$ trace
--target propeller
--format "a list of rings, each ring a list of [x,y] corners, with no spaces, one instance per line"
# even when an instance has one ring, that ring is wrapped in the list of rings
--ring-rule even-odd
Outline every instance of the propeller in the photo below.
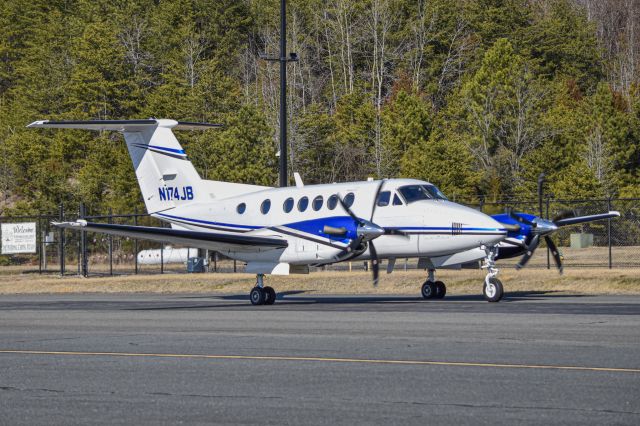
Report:
[[[368,247],[371,257],[371,266],[373,278],[373,285],[377,286],[379,279],[379,258],[373,240],[383,235],[396,235],[408,237],[406,233],[398,229],[381,227],[373,222],[373,219],[377,205],[378,199],[384,183],[384,179],[379,182],[376,189],[370,216],[369,220],[364,219],[356,215],[346,203],[342,197],[338,195],[338,201],[342,208],[357,224],[356,232],[356,236],[344,250],[336,256],[337,261],[344,261],[355,257],[363,253]],[[343,227],[337,228],[325,226],[322,231],[328,235],[339,236],[347,236],[347,229]]]
[[[508,211],[509,216],[519,223],[511,226],[521,228],[521,224],[529,226],[533,235],[531,241],[527,244],[521,242],[517,243],[507,239],[503,242],[518,246],[524,249],[525,253],[516,266],[517,269],[521,269],[529,262],[540,242],[541,237],[544,239],[552,255],[557,268],[561,274],[563,270],[562,260],[558,250],[550,235],[555,232],[561,227],[575,224],[607,219],[620,216],[619,212],[615,211],[611,211],[607,213],[584,216],[574,216],[573,212],[565,210],[551,220],[542,218],[542,202],[543,194],[544,174],[542,173],[538,178],[538,201],[540,216],[530,219],[519,214],[511,210]],[[504,224],[509,231],[509,224]]]

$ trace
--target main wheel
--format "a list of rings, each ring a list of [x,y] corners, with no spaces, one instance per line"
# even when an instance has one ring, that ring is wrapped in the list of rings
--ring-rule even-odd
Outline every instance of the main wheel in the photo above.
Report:
[[[250,295],[250,299],[252,304],[255,305],[262,305],[265,303],[266,297],[265,292],[262,288],[256,287],[255,287],[251,290]]]
[[[486,280],[483,287],[483,292],[485,300],[489,302],[497,302],[501,300],[503,296],[503,286],[500,280],[496,278],[490,278],[488,285]]]
[[[275,291],[272,287],[268,286],[263,288],[263,290],[265,294],[265,300],[264,304],[267,305],[272,305],[275,303],[276,297],[276,293]]]
[[[445,284],[441,281],[436,281],[435,284],[436,289],[436,293],[435,298],[439,299],[443,299],[445,297],[446,293],[446,288]]]
[[[424,299],[431,299],[435,297],[436,297],[437,291],[436,284],[433,282],[427,280],[423,284],[421,289],[421,293]]]

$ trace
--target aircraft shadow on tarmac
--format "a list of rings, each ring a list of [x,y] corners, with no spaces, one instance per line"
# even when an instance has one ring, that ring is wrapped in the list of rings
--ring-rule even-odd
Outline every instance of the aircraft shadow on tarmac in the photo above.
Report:
[[[419,296],[375,295],[313,295],[311,291],[286,291],[278,294],[277,298],[278,302],[274,305],[266,308],[271,309],[282,307],[292,307],[298,305],[338,306],[353,305],[366,306],[383,305],[387,307],[398,306],[406,308],[424,306],[463,306],[446,302],[459,302],[486,303],[482,295],[451,295],[442,300],[425,300]],[[217,296],[216,295],[206,296],[185,295],[177,298],[185,300],[185,304],[172,302],[159,306],[141,306],[131,307],[126,310],[152,311],[157,310],[220,309],[262,309],[266,307],[257,307],[250,304],[247,295],[243,294]],[[582,295],[555,294],[551,291],[520,291],[506,294],[504,299],[500,303],[488,304],[499,309],[498,305],[506,305],[511,302],[524,301],[540,301],[567,298],[586,297]],[[216,300],[222,300],[222,303],[216,303]],[[198,299],[200,303],[193,300]]]
[[[369,304],[384,303],[386,304],[395,302],[405,304],[408,302],[423,303],[470,302],[484,301],[483,295],[451,295],[441,300],[425,300],[419,296],[374,295],[315,295],[310,291],[285,291],[277,294],[277,301],[289,304]],[[584,297],[584,295],[577,295],[555,294],[560,292],[554,291],[519,291],[505,294],[505,298],[500,303],[506,303],[516,301],[553,299],[569,297]],[[247,301],[248,297],[243,294],[234,295],[212,296],[213,298],[229,301]],[[202,296],[188,296],[184,298],[192,297],[202,299]]]

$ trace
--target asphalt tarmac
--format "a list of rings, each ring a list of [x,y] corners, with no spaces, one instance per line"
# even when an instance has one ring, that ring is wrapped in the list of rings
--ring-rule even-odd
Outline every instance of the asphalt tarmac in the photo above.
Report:
[[[640,424],[640,296],[582,297],[534,294],[511,294],[499,304],[488,304],[479,297],[449,297],[441,301],[425,301],[417,297],[387,296],[347,297],[289,293],[281,296],[274,306],[251,307],[245,295],[211,296],[179,295],[70,295],[0,296],[0,424],[209,424],[213,423],[280,424]]]

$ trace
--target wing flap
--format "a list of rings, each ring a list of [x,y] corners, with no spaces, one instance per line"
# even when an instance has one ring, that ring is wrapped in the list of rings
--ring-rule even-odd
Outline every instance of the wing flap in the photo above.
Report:
[[[188,245],[194,247],[224,252],[232,251],[237,252],[254,252],[286,248],[288,244],[286,240],[275,238],[241,235],[203,232],[166,228],[96,223],[80,220],[75,222],[51,222],[54,226],[68,229],[72,229],[80,231],[97,232],[111,235],[169,243]]]

